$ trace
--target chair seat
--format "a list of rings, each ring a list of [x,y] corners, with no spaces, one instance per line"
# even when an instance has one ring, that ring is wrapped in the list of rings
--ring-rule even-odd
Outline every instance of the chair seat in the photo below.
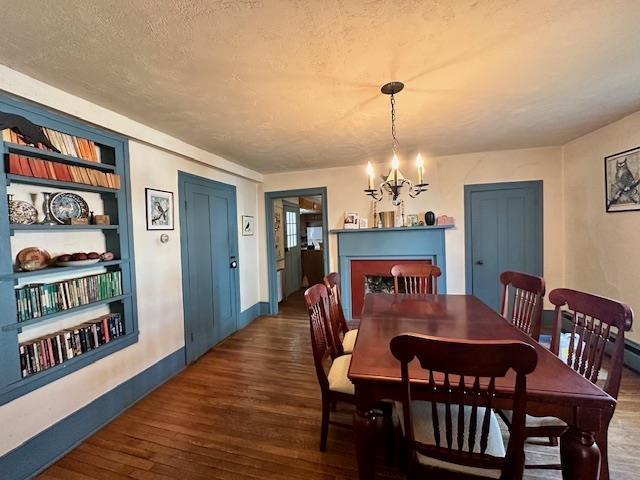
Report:
[[[355,388],[353,384],[347,376],[351,359],[351,355],[350,354],[336,357],[331,366],[327,376],[329,384],[329,389],[332,391],[353,395],[355,394]]]
[[[352,353],[355,343],[358,332],[358,329],[353,329],[346,332],[344,336],[342,341],[342,345],[344,353]]]
[[[537,417],[529,415],[526,415],[526,427],[530,427],[534,428],[539,427],[559,427],[568,426],[565,422],[553,416]],[[510,410],[502,411],[506,418],[511,422],[512,418],[512,411]]]
[[[414,432],[415,440],[422,443],[435,446],[436,444],[433,428],[431,403],[423,401],[412,401],[412,417],[414,425]],[[500,478],[502,471],[497,469],[489,469],[460,465],[432,458],[421,454],[417,454],[418,461],[423,465],[461,473],[490,478]],[[506,453],[501,431],[495,414],[491,410],[488,439],[488,444],[485,453],[492,456],[505,458]],[[478,406],[477,415],[476,437],[474,452],[480,453],[480,440],[485,409]],[[445,404],[437,404],[437,411],[441,434],[440,445],[446,448],[446,440],[443,435],[445,422]],[[464,448],[468,452],[469,420],[471,413],[471,406],[464,406],[465,423]],[[404,433],[404,422],[401,402],[394,402],[397,419]],[[457,405],[451,405],[452,432],[457,432],[458,409]],[[452,449],[458,449],[457,435],[453,434]]]

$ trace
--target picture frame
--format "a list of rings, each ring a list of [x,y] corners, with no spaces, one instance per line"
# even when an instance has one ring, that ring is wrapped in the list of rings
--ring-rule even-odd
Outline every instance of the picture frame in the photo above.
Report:
[[[406,226],[409,227],[418,226],[419,224],[419,219],[417,214],[407,214],[406,219]]]
[[[369,227],[368,222],[368,218],[360,218],[358,223],[359,229],[365,229]]]
[[[344,229],[358,229],[359,227],[359,214],[352,212],[345,212],[344,217]]]
[[[147,230],[174,230],[174,196],[173,192],[150,188],[145,188],[146,214]]]
[[[609,213],[640,210],[640,147],[636,147],[631,149],[607,156],[604,159],[605,203],[606,212]]]
[[[242,215],[242,235],[245,236],[253,236],[254,234],[254,217],[252,216],[246,215]]]

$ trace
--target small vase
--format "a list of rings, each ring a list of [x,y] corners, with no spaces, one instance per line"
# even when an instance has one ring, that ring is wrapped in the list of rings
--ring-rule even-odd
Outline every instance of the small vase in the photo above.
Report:
[[[425,223],[427,226],[431,226],[435,225],[436,217],[434,213],[435,212],[429,211],[425,213]]]
[[[50,202],[51,192],[43,192],[43,210],[44,216],[43,220],[39,223],[43,225],[56,225],[60,224],[51,216]]]

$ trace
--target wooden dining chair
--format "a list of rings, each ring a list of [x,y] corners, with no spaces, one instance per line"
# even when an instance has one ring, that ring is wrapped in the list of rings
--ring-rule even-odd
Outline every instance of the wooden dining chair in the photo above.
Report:
[[[329,292],[330,310],[330,314],[333,336],[334,348],[338,354],[348,353],[352,353],[357,335],[359,329],[349,329],[345,319],[341,301],[340,280],[339,272],[332,272],[324,277],[324,283]]]
[[[320,450],[325,452],[326,448],[329,423],[333,423],[341,426],[349,426],[330,421],[331,406],[340,401],[355,405],[355,387],[347,376],[351,359],[351,354],[335,354],[330,338],[329,301],[328,289],[322,284],[316,284],[305,291],[304,296],[308,309],[312,348],[316,373],[321,390],[322,408]],[[388,447],[388,457],[391,458],[392,444],[392,403],[382,403],[375,406],[381,411],[387,431]],[[332,359],[327,373],[325,365]]]
[[[500,276],[500,281],[503,286],[501,315],[515,326],[534,339],[539,341],[543,306],[543,301],[545,293],[545,282],[542,277],[511,271],[505,271]]]
[[[400,293],[399,284],[399,278],[403,279],[404,293],[409,294],[438,294],[437,278],[441,276],[441,270],[437,266],[426,263],[421,265],[409,264],[400,264],[392,266],[391,273],[394,278],[394,291],[396,294]]]
[[[391,352],[400,361],[403,390],[403,399],[399,406],[401,427],[404,433],[408,458],[409,478],[467,479],[484,478],[498,478],[521,479],[523,474],[526,400],[526,375],[533,371],[537,363],[537,355],[533,346],[517,341],[478,341],[440,338],[415,334],[403,334],[392,339],[390,344]],[[491,409],[496,392],[496,378],[504,377],[511,368],[516,372],[515,391],[513,397],[513,420],[508,444],[505,448],[497,418]],[[429,379],[419,384],[411,381],[409,365],[416,357],[420,367],[429,373],[420,377]]]

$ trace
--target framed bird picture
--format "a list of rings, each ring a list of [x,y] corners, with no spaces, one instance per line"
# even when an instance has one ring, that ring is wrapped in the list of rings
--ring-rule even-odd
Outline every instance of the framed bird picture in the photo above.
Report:
[[[150,188],[145,188],[146,200],[146,210],[147,230],[174,230],[174,225],[173,192],[164,191]]]
[[[640,210],[640,147],[635,148],[605,157],[605,177],[606,199],[606,212],[615,212]]]
[[[245,236],[253,236],[254,234],[254,217],[252,216],[242,215],[242,235]]]

